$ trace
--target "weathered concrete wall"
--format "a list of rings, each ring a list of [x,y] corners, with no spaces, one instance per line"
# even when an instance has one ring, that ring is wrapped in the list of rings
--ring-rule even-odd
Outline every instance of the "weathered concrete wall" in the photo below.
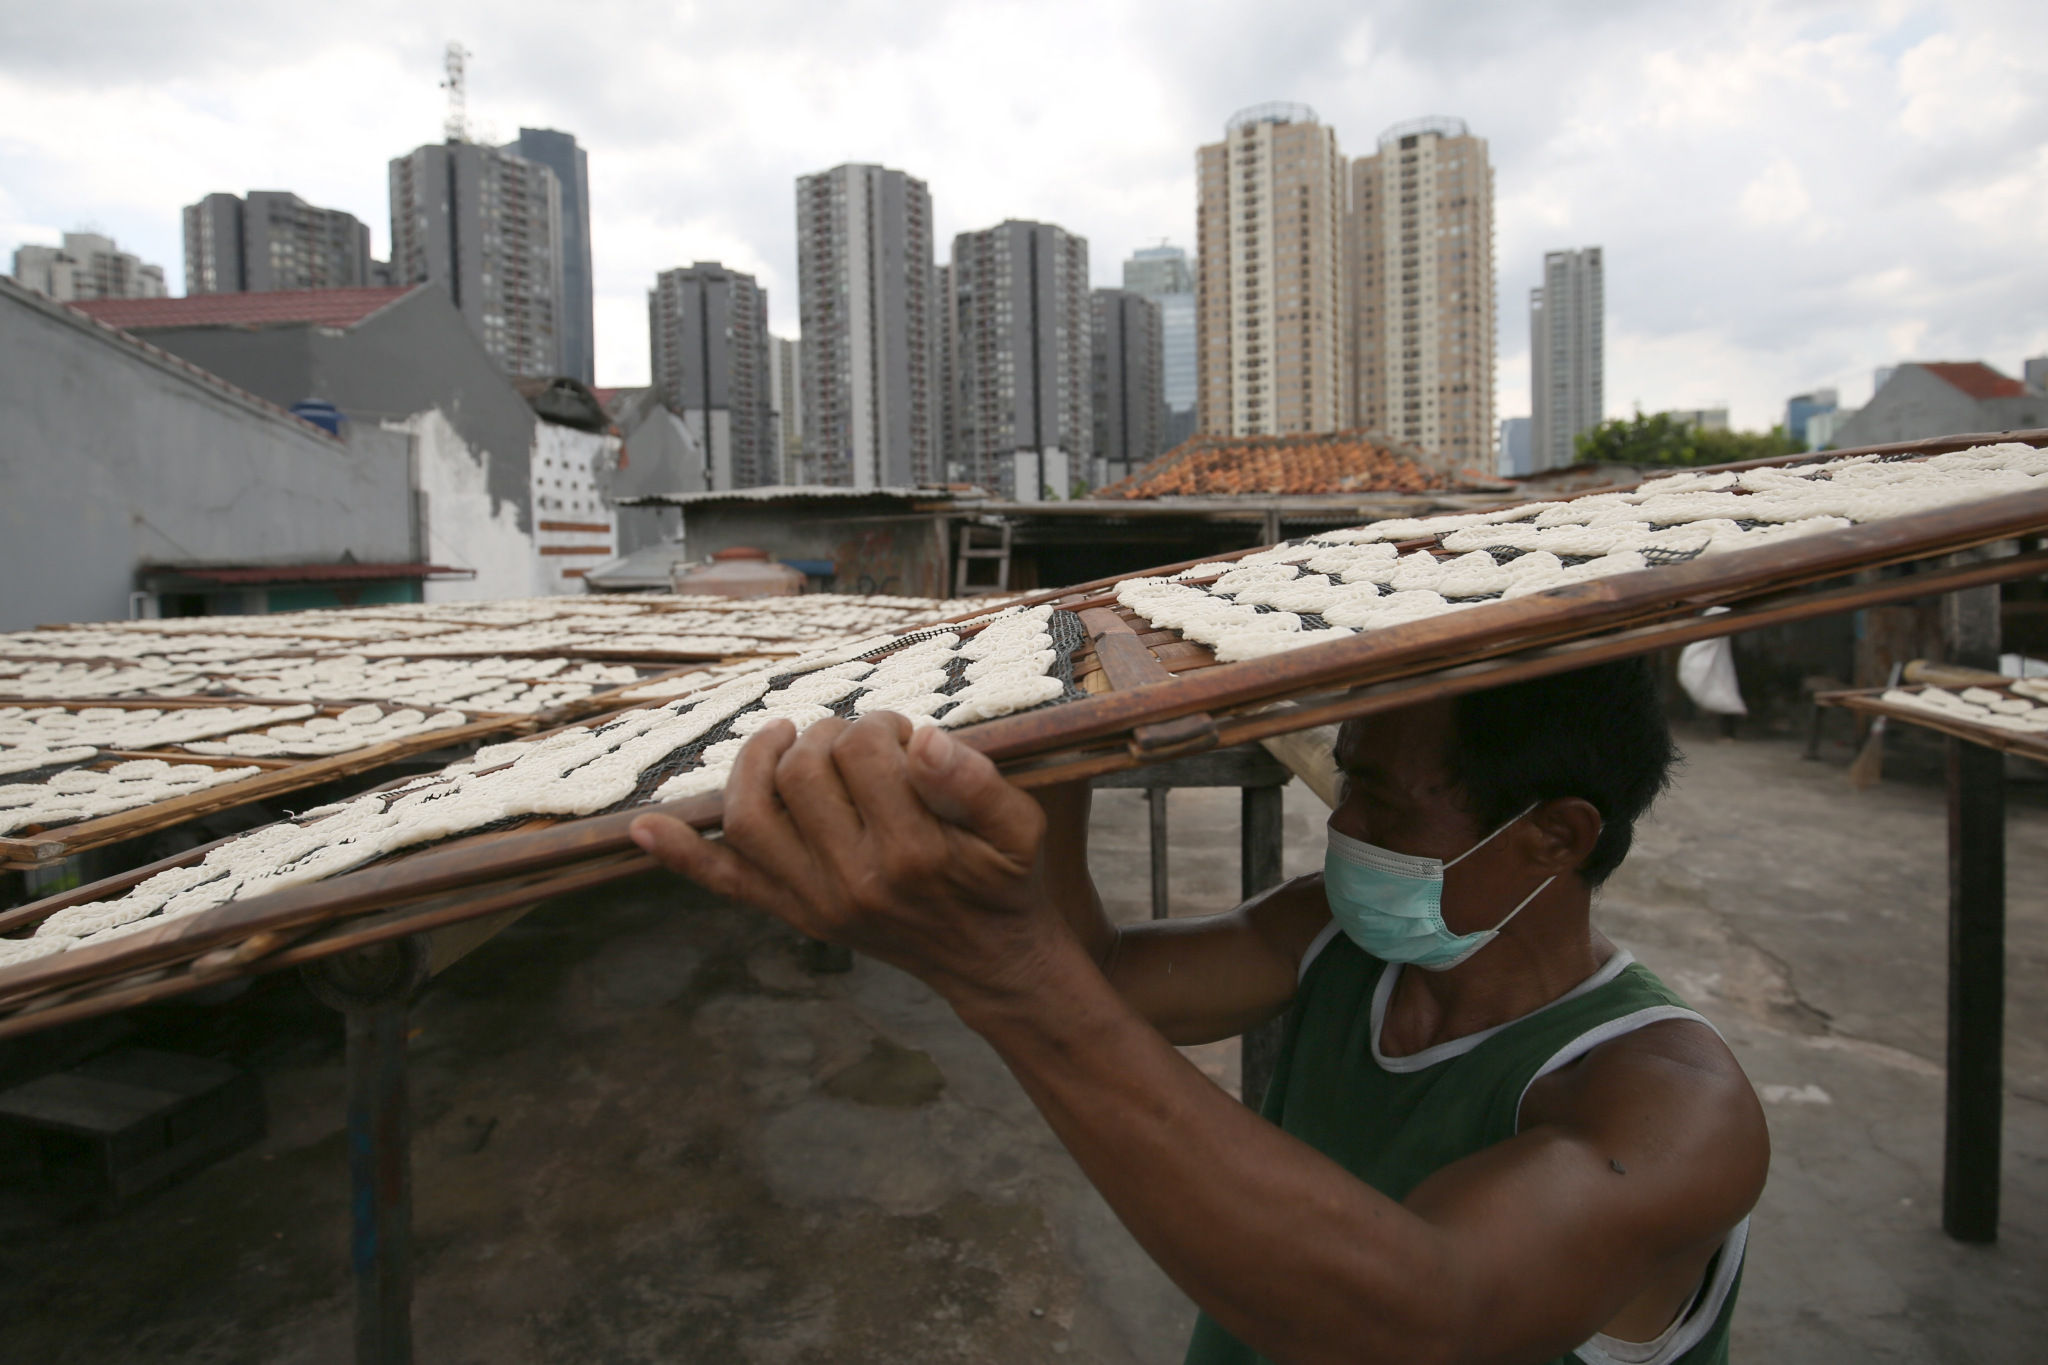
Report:
[[[528,464],[536,420],[529,406],[476,340],[443,291],[422,288],[348,329],[293,326],[250,329],[226,327],[149,329],[145,339],[283,407],[310,397],[329,401],[354,422],[404,421],[437,407],[468,448],[488,454],[484,485],[492,499],[513,505],[518,526],[532,531]]]
[[[544,421],[537,424],[532,462],[533,483],[532,498],[536,519],[534,592],[538,595],[581,594],[584,590],[583,575],[615,556],[618,537],[613,508],[599,497],[599,485],[616,464],[619,439]]]
[[[412,524],[404,446],[379,434],[347,445],[148,352],[62,307],[0,283],[0,630],[51,622],[125,618],[139,563],[291,563],[328,561],[349,552],[362,561],[410,560]]]
[[[471,446],[438,408],[386,425],[410,436],[413,443],[413,480],[417,489],[424,557],[430,562],[475,570],[475,578],[431,580],[425,584],[425,601],[484,600],[527,596],[534,591],[535,558],[532,534],[520,525],[516,505],[492,496],[494,453]]]

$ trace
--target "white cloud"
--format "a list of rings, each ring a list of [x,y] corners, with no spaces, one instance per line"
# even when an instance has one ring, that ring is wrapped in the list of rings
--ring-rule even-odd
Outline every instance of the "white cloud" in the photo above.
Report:
[[[367,0],[287,6],[159,0],[70,0],[61,26],[18,4],[0,15],[0,233],[26,237],[92,219],[179,277],[178,207],[209,191],[281,187],[358,214],[386,241],[385,162],[441,131],[441,45],[456,36],[470,47],[471,111],[507,138],[522,124],[572,130],[591,154],[600,376],[611,383],[646,375],[645,292],[657,270],[709,258],[756,271],[769,290],[774,327],[795,329],[793,178],[853,158],[905,168],[931,183],[943,256],[953,233],[1013,216],[1052,220],[1088,236],[1096,282],[1116,283],[1123,255],[1164,236],[1193,247],[1193,153],[1237,107],[1279,97],[1312,103],[1355,155],[1391,123],[1421,113],[1458,113],[1489,141],[1496,172],[1502,414],[1526,412],[1526,297],[1545,249],[1599,243],[1608,253],[1610,407],[1695,405],[1725,399],[1746,427],[1777,420],[1784,396],[1823,383],[1859,390],[1871,367],[1917,354],[1984,358],[2008,370],[2048,338],[2013,302],[2048,296],[2048,115],[2031,74],[2048,42],[2048,7],[2011,0],[1956,3],[1718,0],[1680,7],[1635,0],[1551,0],[1547,3],[1301,0],[1257,12],[1217,0],[995,0],[974,5],[763,0],[723,7],[588,0],[571,13],[537,0]]]
[[[1806,221],[1814,208],[1796,167],[1786,158],[1780,157],[1742,191],[1739,206],[1743,217],[1754,226],[1787,227]]]

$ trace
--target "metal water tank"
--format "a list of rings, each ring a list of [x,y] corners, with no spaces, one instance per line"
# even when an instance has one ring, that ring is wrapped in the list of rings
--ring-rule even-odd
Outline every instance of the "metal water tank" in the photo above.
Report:
[[[740,598],[751,597],[796,595],[803,592],[806,581],[804,572],[772,561],[766,552],[750,547],[731,547],[714,553],[709,561],[677,566],[672,574],[672,588],[677,594],[708,595]]]

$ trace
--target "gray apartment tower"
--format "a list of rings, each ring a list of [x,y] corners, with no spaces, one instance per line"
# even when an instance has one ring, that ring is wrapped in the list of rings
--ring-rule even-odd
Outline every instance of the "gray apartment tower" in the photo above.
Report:
[[[1052,224],[1012,220],[987,229],[958,234],[953,242],[951,272],[957,334],[959,459],[969,480],[1034,501],[1046,487],[1065,498],[1071,477],[1087,472],[1093,451],[1092,326],[1086,239]],[[1063,457],[1067,478],[1056,476]]]
[[[934,467],[935,481],[953,483],[968,481],[967,464],[961,419],[964,412],[959,348],[958,311],[955,293],[953,267],[949,264],[935,264],[931,331],[934,359],[935,408],[938,425],[938,460]]]
[[[244,197],[214,192],[183,210],[186,295],[357,287],[372,284],[369,227],[346,211],[316,207],[289,192],[257,190]]]
[[[61,247],[27,244],[17,247],[13,260],[13,278],[24,286],[60,301],[81,301],[111,298],[163,298],[167,292],[163,267],[142,261],[133,254],[120,251],[113,239],[96,233],[64,232]]]
[[[797,230],[805,455],[819,483],[857,487],[909,486],[930,481],[940,472],[940,419],[934,327],[933,229],[930,195],[923,180],[871,164],[848,164],[797,179]]]
[[[554,171],[560,191],[563,309],[560,328],[562,352],[561,373],[594,384],[593,276],[590,225],[590,202],[587,154],[572,134],[550,129],[521,128],[519,138],[503,149]]]
[[[802,484],[814,482],[804,461],[802,390],[800,344],[795,338],[769,337],[769,385],[777,435],[780,479],[783,483]]]
[[[561,189],[550,168],[501,149],[470,143],[428,144],[389,163],[393,279],[398,284],[433,282],[448,288],[456,306],[489,353],[509,374],[520,377],[554,376],[563,372],[564,265]]]
[[[777,483],[777,445],[772,396],[766,294],[752,276],[712,262],[661,272],[648,298],[653,382],[670,408],[678,412],[704,449],[710,488],[720,491]]]
[[[1153,301],[1160,309],[1163,344],[1163,399],[1166,409],[1165,426],[1160,438],[1161,450],[1172,449],[1194,433],[1197,378],[1195,273],[1183,248],[1165,244],[1139,250],[1123,263],[1123,288]]]
[[[1532,425],[1529,456],[1533,473],[1568,466],[1576,459],[1576,437],[1601,422],[1604,408],[1604,291],[1601,247],[1545,253],[1542,285],[1530,291]]]
[[[1164,398],[1165,351],[1161,304],[1130,290],[1098,289],[1092,293],[1093,343],[1094,480],[1099,486],[1118,481],[1163,451],[1168,408]]]

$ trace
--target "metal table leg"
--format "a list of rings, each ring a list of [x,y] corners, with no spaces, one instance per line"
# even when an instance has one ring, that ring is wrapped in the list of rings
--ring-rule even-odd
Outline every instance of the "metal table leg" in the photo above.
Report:
[[[303,975],[316,996],[344,1014],[346,1031],[347,1108],[346,1135],[351,1195],[351,1263],[356,1282],[355,1358],[358,1365],[411,1365],[410,1313],[412,1284],[410,1249],[411,1192],[406,1047],[410,1000],[428,976],[428,952],[418,939],[403,939],[375,945],[306,966]]]
[[[1282,880],[1283,808],[1283,786],[1242,787],[1241,792],[1241,894],[1246,900]],[[1246,1031],[1241,1038],[1241,1095],[1245,1104],[1255,1109],[1261,1106],[1277,1065],[1284,1020],[1276,1019]]]
[[[2000,1193],[2004,976],[2004,826],[2003,755],[1995,751],[1952,738],[1947,741],[1949,882],[1950,886],[1946,1127],[1942,1226],[1953,1237],[1963,1242],[1988,1243],[1996,1239]],[[1952,663],[1988,670],[1997,669],[2001,620],[2000,589],[1991,586],[1948,595],[1940,601],[1944,645]],[[1983,556],[1986,550],[1955,556],[1957,562]]]
[[[1943,1228],[1962,1242],[1989,1243],[1996,1240],[2000,1198],[2005,920],[2003,754],[1951,737],[1948,744],[1949,974]]]

